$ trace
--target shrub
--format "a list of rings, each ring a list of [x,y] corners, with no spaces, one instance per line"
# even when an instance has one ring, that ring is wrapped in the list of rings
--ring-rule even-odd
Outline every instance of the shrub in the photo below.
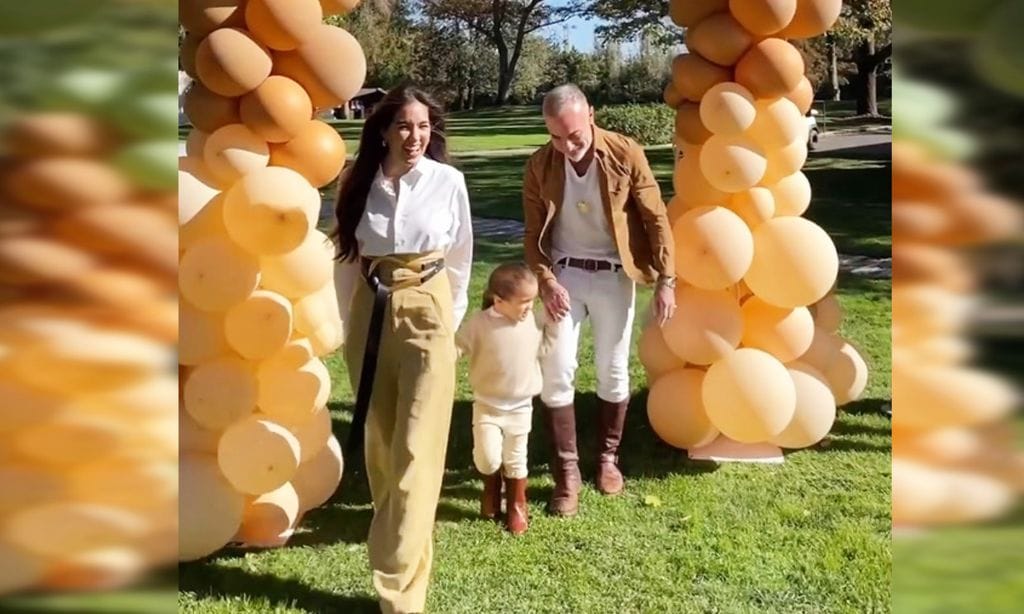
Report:
[[[675,114],[673,110],[664,104],[648,104],[642,105],[633,104],[601,108],[595,115],[595,122],[601,127],[631,137],[643,145],[667,144],[673,142]]]

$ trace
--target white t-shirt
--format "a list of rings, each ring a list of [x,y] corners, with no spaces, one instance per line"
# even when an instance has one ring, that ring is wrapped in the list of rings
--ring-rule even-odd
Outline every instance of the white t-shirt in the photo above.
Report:
[[[552,248],[555,262],[564,257],[585,258],[609,261],[619,263],[620,259],[614,237],[606,215],[600,187],[600,174],[596,160],[592,160],[583,177],[577,174],[570,161],[566,158],[564,163],[565,181],[562,207],[554,222],[552,233]]]

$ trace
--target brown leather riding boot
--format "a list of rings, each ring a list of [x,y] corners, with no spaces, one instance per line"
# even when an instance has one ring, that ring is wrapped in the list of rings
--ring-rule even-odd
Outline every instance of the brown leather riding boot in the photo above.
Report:
[[[501,512],[502,490],[502,479],[501,468],[493,474],[483,476],[483,489],[480,512],[483,517],[491,519],[497,518]]]
[[[506,529],[514,535],[520,535],[526,532],[528,528],[528,512],[526,500],[526,492],[527,478],[517,479],[505,478],[506,498]]]
[[[578,497],[581,484],[581,478],[578,463],[577,443],[574,404],[561,407],[546,407],[544,413],[546,426],[552,449],[550,466],[555,485],[548,507],[548,513],[559,516],[574,516],[578,511]]]
[[[599,398],[598,435],[598,465],[596,475],[596,484],[599,491],[606,495],[613,495],[618,494],[624,489],[624,480],[618,465],[618,452],[623,432],[626,413],[629,401],[628,399],[618,403],[612,403]]]

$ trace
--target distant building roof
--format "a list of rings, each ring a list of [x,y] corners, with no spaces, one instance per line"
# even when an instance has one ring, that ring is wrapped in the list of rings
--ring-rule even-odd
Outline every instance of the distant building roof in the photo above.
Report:
[[[353,98],[359,98],[371,94],[378,94],[386,95],[388,91],[381,88],[362,88]]]

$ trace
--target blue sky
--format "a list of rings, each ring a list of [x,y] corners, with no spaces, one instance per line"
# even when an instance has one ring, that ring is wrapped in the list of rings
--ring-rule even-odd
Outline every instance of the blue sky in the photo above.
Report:
[[[563,24],[553,26],[544,33],[549,37],[560,42],[566,39],[566,28],[568,28],[568,38],[571,46],[583,52],[588,52],[594,49],[595,35],[594,33],[595,29],[601,22],[595,19],[589,18],[586,19],[577,17]]]

